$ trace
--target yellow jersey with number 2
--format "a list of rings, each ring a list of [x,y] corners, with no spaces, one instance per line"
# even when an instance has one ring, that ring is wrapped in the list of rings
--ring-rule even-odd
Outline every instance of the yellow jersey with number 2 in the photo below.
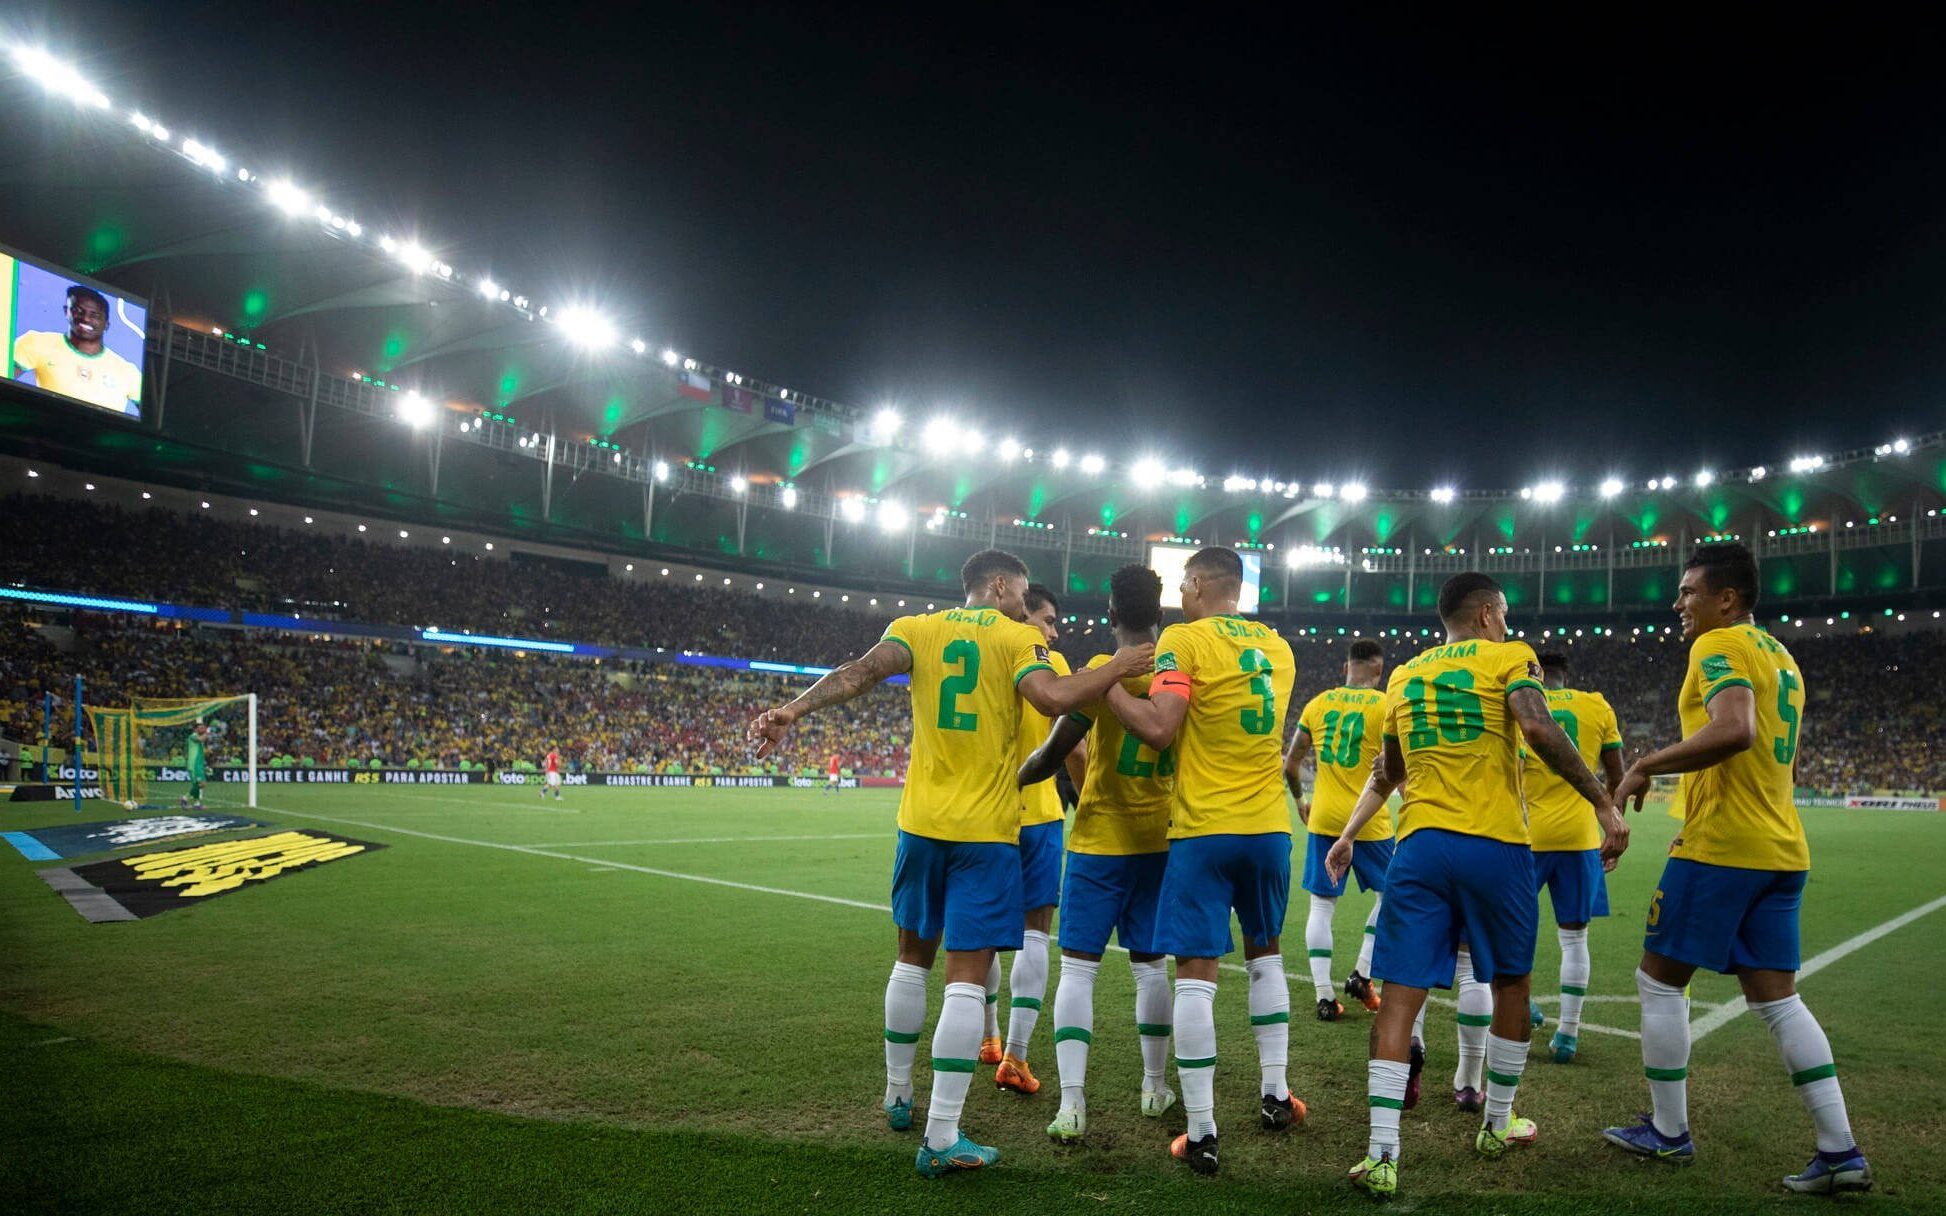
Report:
[[[1774,871],[1809,870],[1809,846],[1794,801],[1794,761],[1801,732],[1806,693],[1801,672],[1788,650],[1768,633],[1747,622],[1706,632],[1694,640],[1678,705],[1682,732],[1686,739],[1708,724],[1708,702],[1728,687],[1749,687],[1755,700],[1757,737],[1753,746],[1712,767],[1682,774],[1678,801],[1684,824],[1671,856],[1721,866]]]
[[[1174,745],[1177,756],[1176,795],[1169,834],[1171,839],[1220,834],[1290,833],[1292,824],[1282,771],[1283,726],[1295,679],[1293,655],[1287,642],[1268,625],[1237,616],[1214,616],[1166,627],[1157,642],[1152,697],[1167,691],[1189,698],[1189,706]]]
[[[1105,704],[1095,703],[1069,716],[1089,725],[1087,771],[1068,844],[1069,852],[1098,855],[1131,855],[1166,851],[1177,767],[1173,748],[1158,753],[1129,732]],[[1147,697],[1151,682],[1149,675],[1125,679],[1121,687],[1132,696]],[[1104,654],[1093,657],[1083,670],[1094,670],[1112,657]]]
[[[1015,687],[1031,671],[1052,669],[1049,651],[1039,630],[1012,620],[993,608],[957,608],[898,618],[889,625],[883,638],[905,647],[911,655],[912,746],[897,818],[898,829],[941,841],[1018,843],[1021,801],[1016,779],[1022,705]]]
[[[1522,686],[1545,692],[1535,654],[1525,642],[1474,639],[1432,647],[1392,671],[1387,690],[1385,736],[1398,739],[1405,758],[1406,771],[1398,837],[1402,841],[1420,829],[1435,828],[1518,844],[1530,841],[1522,797],[1518,727],[1507,704],[1507,697]]]

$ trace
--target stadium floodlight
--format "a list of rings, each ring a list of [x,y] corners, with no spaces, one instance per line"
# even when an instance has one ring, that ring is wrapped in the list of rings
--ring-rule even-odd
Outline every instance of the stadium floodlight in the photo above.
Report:
[[[1890,446],[1894,454],[1902,455],[1909,452],[1911,446],[1909,440],[1901,437],[1894,440]]]
[[[354,238],[362,236],[364,229],[357,221],[348,219],[345,227],[348,234]]]
[[[99,109],[110,109],[110,99],[73,67],[36,47],[17,46],[12,49],[13,58],[20,70],[49,93],[64,97],[76,103]]]
[[[415,274],[423,274],[432,267],[434,260],[432,255],[416,242],[408,242],[401,244],[395,243],[391,251],[398,260]]]
[[[908,527],[911,521],[910,511],[902,504],[892,501],[880,503],[877,515],[878,523],[882,530],[888,533],[903,531]]]
[[[653,477],[658,482],[667,482],[670,475],[670,467],[666,461],[658,460],[653,463]]]
[[[1822,455],[1806,455],[1792,458],[1789,464],[1789,468],[1792,473],[1800,473],[1817,471],[1824,466],[1825,460]]]
[[[950,453],[960,440],[960,428],[951,420],[943,417],[934,419],[926,424],[921,436],[922,444],[929,453],[936,455],[944,455]]]
[[[874,415],[868,433],[869,440],[882,445],[889,444],[903,426],[903,419],[898,410],[888,406],[878,408]]]
[[[1099,475],[1106,470],[1106,459],[1098,453],[1088,453],[1080,458],[1078,467],[1083,474],[1092,476]]]
[[[996,447],[996,454],[1001,460],[1009,463],[1019,458],[1021,451],[1021,446],[1015,438],[1010,436],[1002,439]]]
[[[680,353],[670,348],[665,348],[661,353],[661,360],[667,366],[673,368],[679,364],[681,358]]]
[[[1598,489],[1599,496],[1603,499],[1612,499],[1620,495],[1624,489],[1624,484],[1620,478],[1613,476],[1609,476],[1600,483]]]
[[[798,492],[795,487],[786,485],[780,492],[779,496],[781,504],[786,510],[794,510],[798,500]]]
[[[1237,474],[1226,476],[1222,483],[1223,490],[1227,493],[1236,493],[1255,488],[1255,483],[1253,479],[1249,479]]]
[[[970,428],[961,432],[959,439],[962,447],[968,455],[979,455],[984,448],[986,440],[979,431]]]
[[[487,277],[483,277],[476,283],[476,289],[481,297],[489,301],[497,300],[500,293],[499,285]]]
[[[729,484],[730,488],[734,493],[741,494],[747,490],[749,484],[746,478],[741,475],[735,475],[730,479]]]
[[[1758,465],[1749,470],[1748,479],[1752,482],[1762,481],[1768,474],[1768,470],[1766,466]]]
[[[434,405],[416,390],[404,394],[398,407],[397,413],[398,419],[414,429],[422,429],[433,421],[435,410]]]
[[[1693,480],[1696,488],[1705,488],[1713,484],[1716,475],[1710,470],[1702,470],[1697,473]]]
[[[1455,500],[1456,494],[1455,490],[1449,486],[1442,486],[1431,490],[1431,498],[1434,503],[1449,504]]]
[[[629,345],[632,351],[639,356],[646,354],[647,349],[647,345],[645,341],[639,337],[631,338]]]
[[[1194,470],[1186,467],[1179,467],[1169,471],[1167,476],[1170,484],[1179,487],[1186,487],[1199,484],[1203,479]]]
[[[1565,496],[1566,488],[1564,484],[1557,480],[1548,480],[1534,486],[1532,496],[1535,501],[1546,504],[1558,503]]]
[[[1167,470],[1159,460],[1153,457],[1144,457],[1135,461],[1130,467],[1131,478],[1138,488],[1145,489],[1150,488],[1162,482],[1167,477]]]
[[[1065,447],[1055,449],[1050,458],[1052,465],[1058,470],[1064,470],[1068,468],[1073,459],[1071,454]]]
[[[313,205],[309,195],[286,179],[277,179],[268,185],[266,193],[271,204],[288,216],[295,217],[310,209]]]
[[[1336,487],[1332,483],[1323,482],[1312,485],[1312,493],[1314,497],[1325,499],[1333,498],[1336,493]]]
[[[1339,493],[1341,500],[1349,502],[1361,502],[1367,497],[1368,489],[1363,483],[1352,482],[1344,484],[1340,489]]]
[[[619,332],[603,313],[591,307],[577,305],[563,308],[556,319],[556,323],[570,343],[589,349],[602,349],[614,346],[619,340]]]
[[[840,500],[839,508],[841,516],[848,522],[855,523],[862,521],[866,514],[866,507],[862,499],[854,497],[846,497]]]
[[[217,173],[225,172],[228,167],[228,160],[214,149],[192,138],[185,137],[181,146],[184,155],[193,162]]]

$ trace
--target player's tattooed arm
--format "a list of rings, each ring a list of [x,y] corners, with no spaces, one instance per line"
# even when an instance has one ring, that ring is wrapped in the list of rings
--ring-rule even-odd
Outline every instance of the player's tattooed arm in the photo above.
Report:
[[[1020,767],[1017,773],[1017,785],[1023,788],[1053,777],[1066,759],[1084,739],[1089,727],[1068,717],[1064,717],[1054,723],[1047,737]]]
[[[748,736],[758,743],[756,754],[761,758],[777,748],[795,720],[820,709],[854,699],[891,676],[910,671],[912,655],[906,646],[890,639],[883,639],[866,653],[835,668],[790,702],[763,712],[749,725]]]
[[[1605,838],[1601,853],[1604,863],[1610,864],[1626,850],[1629,831],[1606,787],[1588,768],[1573,743],[1552,717],[1544,694],[1538,687],[1522,686],[1507,694],[1507,703],[1520,728],[1528,748],[1575,789],[1576,793],[1591,804]]]

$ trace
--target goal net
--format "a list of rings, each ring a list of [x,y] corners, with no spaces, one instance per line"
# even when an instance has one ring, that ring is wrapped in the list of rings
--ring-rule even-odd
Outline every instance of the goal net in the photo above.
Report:
[[[207,787],[234,782],[248,783],[248,804],[255,806],[257,766],[256,747],[256,700],[254,693],[216,698],[138,698],[126,707],[84,706],[93,745],[91,757],[100,774],[103,796],[114,801],[142,804],[161,799],[202,801]]]

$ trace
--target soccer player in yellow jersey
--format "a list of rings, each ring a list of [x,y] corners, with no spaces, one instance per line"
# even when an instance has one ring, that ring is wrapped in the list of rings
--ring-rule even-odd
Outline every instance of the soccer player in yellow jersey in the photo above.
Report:
[[[1753,622],[1759,583],[1756,559],[1742,544],[1699,545],[1685,567],[1674,606],[1692,649],[1678,704],[1683,740],[1638,759],[1623,777],[1616,797],[1639,808],[1655,774],[1682,773],[1679,799],[1683,824],[1649,906],[1644,951],[1636,976],[1641,1006],[1641,1051],[1654,1111],[1638,1125],[1605,1129],[1604,1138],[1635,1154],[1687,1164],[1696,1152],[1687,1126],[1686,1081],[1690,1044],[1685,988],[1698,966],[1737,976],[1748,1006],[1768,1027],[1794,1085],[1814,1122],[1817,1152],[1803,1172],[1782,1180],[1791,1191],[1824,1193],[1869,1190],[1872,1173],[1853,1136],[1827,1036],[1794,989],[1799,962],[1799,908],[1809,866],[1808,844],[1794,801],[1794,768],[1806,698],[1802,673],[1786,648]]]
[[[1049,974],[1049,938],[1061,887],[1062,832],[1065,816],[1055,784],[1045,781],[1021,788],[1020,852],[1025,930],[1008,975],[1009,1015],[1004,1045],[992,1039],[995,1001],[998,990],[998,959],[987,977],[988,1037],[982,1040],[981,1061],[997,1063],[995,1085],[1027,1096],[1038,1092],[1040,1083],[1027,1064],[1028,1045],[1040,1015]],[[1058,639],[1058,602],[1047,585],[1030,583],[1025,594],[1026,622],[1041,633],[1048,647],[1048,661],[1058,676],[1071,675],[1066,659],[1053,648]],[[1050,719],[1029,705],[1022,707],[1018,740],[1020,762],[1024,763],[1049,735]],[[992,1048],[1002,1048],[995,1059],[990,1059]],[[1076,764],[1085,762],[1085,755],[1072,758]]]
[[[17,375],[32,372],[35,384],[44,390],[138,418],[142,374],[137,366],[106,347],[105,339],[111,319],[107,296],[91,288],[78,284],[68,287],[64,309],[69,327],[66,334],[33,330],[22,334],[14,341],[12,356]]]
[[[1375,975],[1385,981],[1384,1003],[1374,1022],[1368,1080],[1370,1135],[1367,1158],[1348,1171],[1352,1183],[1380,1197],[1397,1191],[1400,1116],[1409,1080],[1411,1028],[1432,987],[1446,988],[1454,979],[1460,938],[1468,942],[1475,979],[1493,987],[1493,1013],[1487,1038],[1485,1120],[1475,1137],[1476,1151],[1493,1158],[1538,1136],[1533,1121],[1513,1115],[1512,1104],[1529,1049],[1529,984],[1537,921],[1531,852],[1520,783],[1520,741],[1582,794],[1605,829],[1604,858],[1619,857],[1629,833],[1610,797],[1549,713],[1535,656],[1525,642],[1507,641],[1506,600],[1498,582],[1469,571],[1446,581],[1437,601],[1447,640],[1393,670],[1387,690],[1382,756],[1340,838],[1327,855],[1327,871],[1339,878],[1350,868],[1356,837],[1396,786],[1404,784],[1397,848],[1388,871],[1373,963]]]
[[[1586,803],[1570,784],[1543,765],[1528,765],[1524,771],[1537,897],[1541,888],[1549,890],[1561,954],[1560,973],[1561,1004],[1557,1028],[1548,1046],[1556,1063],[1571,1063],[1577,1053],[1580,1018],[1592,971],[1586,928],[1593,917],[1609,915],[1605,875],[1600,857],[1601,833]],[[1622,744],[1616,713],[1601,694],[1567,687],[1569,664],[1566,654],[1551,652],[1539,655],[1550,715],[1572,742],[1591,771],[1600,771],[1611,794],[1623,777]]]
[[[1323,863],[1355,806],[1381,742],[1383,693],[1378,689],[1383,670],[1383,649],[1377,641],[1361,639],[1352,642],[1344,668],[1344,685],[1316,694],[1304,708],[1284,762],[1286,777],[1306,826],[1306,857],[1301,886],[1311,895],[1305,943],[1320,1021],[1336,1022],[1345,1010],[1335,996],[1331,970],[1333,947],[1332,920],[1337,900],[1346,891],[1346,879],[1331,880]],[[1375,816],[1355,841],[1352,866],[1362,891],[1377,893],[1364,927],[1357,961],[1345,984],[1345,992],[1375,1012],[1381,1003],[1368,977],[1386,870],[1393,852],[1393,826],[1388,815]],[[1317,757],[1311,798],[1307,801],[1301,786],[1300,765],[1308,755]]]
[[[1141,1112],[1154,1119],[1176,1102],[1164,1078],[1172,1015],[1166,966],[1157,943],[1157,911],[1168,846],[1167,832],[1174,789],[1175,759],[1167,749],[1157,753],[1126,732],[1114,714],[1098,702],[1060,720],[1018,773],[1024,789],[1043,782],[1068,758],[1085,749],[1087,766],[1069,845],[1061,899],[1061,971],[1053,1003],[1054,1035],[1062,1105],[1047,1130],[1051,1138],[1064,1143],[1081,1139],[1086,1133],[1085,1077],[1092,1040],[1094,984],[1111,932],[1128,955],[1135,984],[1135,1017],[1143,1065]],[[1161,578],[1143,565],[1122,566],[1110,579],[1109,620],[1119,647],[1153,642],[1160,617]],[[1132,696],[1147,696],[1151,681],[1147,674],[1122,683]],[[1109,660],[1100,654],[1089,662],[1091,669]]]
[[[1018,733],[1022,702],[1053,718],[1096,700],[1119,679],[1147,671],[1154,657],[1149,647],[1124,648],[1100,668],[1060,678],[1051,670],[1044,636],[1024,623],[1027,568],[1016,556],[988,549],[970,557],[962,568],[965,604],[946,611],[897,618],[871,650],[829,672],[791,702],[762,712],[748,727],[760,757],[775,749],[799,717],[855,698],[893,675],[910,672],[914,733],[900,809],[891,898],[899,948],[885,996],[886,1116],[894,1131],[913,1125],[911,1066],[926,1007],[926,978],[943,940],[947,954],[944,999],[932,1046],[933,1091],[916,1168],[929,1179],[994,1163],[999,1153],[961,1134],[959,1119],[980,1048],[985,978],[997,948],[1019,949],[1023,927],[1019,850]]]
[[[1180,589],[1185,621],[1165,628],[1155,647],[1155,676],[1146,701],[1117,686],[1108,692],[1109,707],[1132,735],[1158,752],[1173,748],[1178,763],[1169,852],[1160,898],[1160,949],[1177,957],[1174,1017],[1177,1064],[1188,1128],[1170,1150],[1199,1174],[1214,1174],[1219,1164],[1213,1089],[1216,1044],[1213,1006],[1220,957],[1233,949],[1228,927],[1233,908],[1243,931],[1251,1021],[1259,1052],[1262,1125],[1277,1131],[1288,1127],[1307,1113],[1287,1087],[1289,994],[1280,952],[1280,937],[1289,897],[1291,822],[1282,773],[1283,724],[1296,673],[1290,647],[1271,627],[1237,615],[1243,565],[1235,550],[1211,547],[1188,559]]]

